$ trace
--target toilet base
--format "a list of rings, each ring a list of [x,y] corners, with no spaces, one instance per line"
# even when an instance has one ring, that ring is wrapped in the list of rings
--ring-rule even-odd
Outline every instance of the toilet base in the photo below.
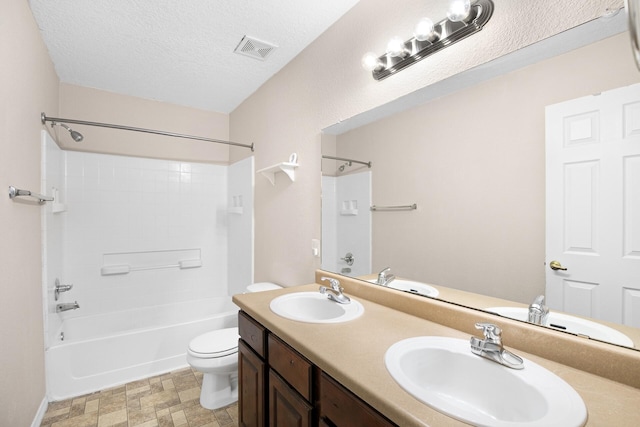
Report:
[[[205,408],[211,410],[220,408],[238,401],[238,372],[231,374],[227,374],[217,375],[204,373],[200,399],[200,405]]]

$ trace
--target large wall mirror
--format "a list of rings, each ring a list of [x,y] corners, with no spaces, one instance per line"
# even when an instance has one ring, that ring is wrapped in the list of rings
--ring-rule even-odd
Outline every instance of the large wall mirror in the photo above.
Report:
[[[562,44],[565,52],[541,59],[535,45],[514,55],[514,63],[506,57],[467,73],[472,79],[455,78],[428,89],[408,108],[397,103],[394,114],[372,112],[323,130],[323,269],[367,280],[376,280],[379,272],[388,267],[406,289],[406,283],[428,284],[437,290],[437,298],[526,320],[529,307],[541,294],[551,311],[545,326],[640,350],[640,153],[617,170],[626,181],[612,192],[626,194],[621,211],[630,245],[622,262],[631,267],[621,276],[618,267],[601,268],[594,279],[576,279],[576,268],[564,252],[549,254],[549,225],[558,221],[547,218],[548,196],[556,188],[566,189],[570,180],[596,183],[595,176],[606,171],[584,168],[572,175],[563,174],[556,183],[547,177],[545,142],[548,138],[547,107],[578,99],[608,99],[610,91],[640,83],[640,74],[634,65],[625,17],[624,13],[576,28],[581,44],[568,48],[567,33],[545,41],[544,52],[552,50],[549,46]],[[592,239],[601,238],[591,228],[610,207],[605,200],[594,200],[592,195],[578,194],[583,187],[574,187],[573,205],[591,209],[592,219],[580,214],[573,216],[568,230],[555,232],[564,235],[588,229]],[[560,118],[561,129],[569,129],[576,141],[605,135],[606,116],[589,107],[578,114],[565,113],[565,117],[584,115],[572,122]],[[629,107],[627,118],[611,119],[615,129],[625,120],[640,130],[640,117]],[[361,182],[360,194],[338,195],[348,176],[351,184]],[[560,261],[568,270],[551,270],[550,261]],[[604,284],[613,281],[618,285],[612,290]],[[587,120],[596,116],[603,118],[601,123]],[[422,290],[407,288],[428,295],[428,287]],[[391,209],[370,210],[372,205]],[[635,146],[640,146],[640,137],[634,137]],[[595,262],[599,255],[593,252],[590,259]]]

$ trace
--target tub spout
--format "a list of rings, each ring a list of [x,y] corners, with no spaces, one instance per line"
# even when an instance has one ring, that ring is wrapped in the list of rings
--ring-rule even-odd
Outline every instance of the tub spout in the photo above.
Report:
[[[80,308],[80,307],[76,300],[75,302],[71,303],[61,303],[56,305],[56,312],[58,313],[66,311],[73,310]]]

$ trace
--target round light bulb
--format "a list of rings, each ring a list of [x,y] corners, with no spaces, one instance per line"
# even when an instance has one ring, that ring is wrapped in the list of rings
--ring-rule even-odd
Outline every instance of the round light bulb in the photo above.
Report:
[[[387,45],[386,53],[392,57],[400,57],[404,56],[405,52],[405,47],[404,40],[396,35],[390,39]]]
[[[469,16],[471,8],[470,0],[453,0],[450,5],[449,9],[447,13],[447,17],[450,21],[454,22],[458,22],[463,21]]]
[[[383,64],[382,63],[374,52],[368,52],[363,55],[361,62],[363,68],[368,71],[373,71],[377,69],[382,68]]]
[[[428,40],[433,37],[434,33],[434,24],[432,20],[426,17],[422,17],[418,22],[415,27],[414,31],[414,35],[415,39],[419,41],[423,41]]]

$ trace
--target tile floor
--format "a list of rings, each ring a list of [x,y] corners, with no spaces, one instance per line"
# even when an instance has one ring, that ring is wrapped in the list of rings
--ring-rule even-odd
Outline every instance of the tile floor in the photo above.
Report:
[[[181,370],[150,378],[129,383],[122,386],[63,401],[50,403],[40,427],[229,427],[238,425],[238,410],[237,403],[217,410],[206,410],[199,405],[200,386],[202,381],[202,373],[186,368]]]

